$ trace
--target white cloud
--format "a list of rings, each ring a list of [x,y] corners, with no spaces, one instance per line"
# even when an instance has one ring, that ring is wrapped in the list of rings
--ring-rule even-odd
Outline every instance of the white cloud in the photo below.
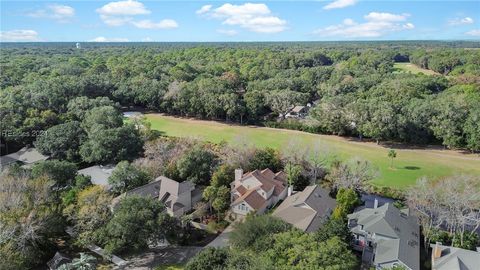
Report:
[[[40,39],[37,32],[33,30],[11,30],[9,31],[0,31],[0,41],[5,42],[25,42],[40,41]]]
[[[96,12],[102,15],[111,16],[115,16],[136,15],[149,14],[152,12],[146,8],[143,3],[133,0],[127,0],[125,1],[111,2],[96,10]]]
[[[75,9],[70,6],[58,4],[50,4],[52,5],[47,5],[45,8],[37,10],[28,14],[27,15],[31,17],[38,18],[47,18],[56,20],[60,22],[67,22],[72,18],[75,16]]]
[[[364,16],[364,18],[368,21],[374,21],[391,22],[404,21],[410,15],[406,14],[403,14],[399,15],[395,14],[380,12],[370,12],[370,13]]]
[[[176,28],[178,27],[178,23],[174,20],[170,19],[165,19],[158,22],[154,22],[150,20],[132,21],[132,23],[135,27],[143,29],[171,29]]]
[[[403,28],[406,29],[413,29],[416,27],[411,23],[407,23],[403,25]]]
[[[126,0],[124,1],[111,2],[105,5],[100,8],[96,9],[96,13],[97,12],[104,23],[110,26],[121,26],[127,24],[129,24],[141,29],[170,29],[177,28],[178,24],[175,20],[169,19],[164,19],[158,22],[153,21],[148,19],[140,20],[135,20],[135,16],[142,15],[146,15],[152,12],[146,8],[143,3],[135,0]]]
[[[247,3],[240,5],[234,5],[228,3],[212,10],[211,7],[207,8],[209,10],[203,13],[212,18],[222,20],[222,24],[241,27],[253,32],[262,33],[277,33],[286,30],[287,26],[287,22],[279,17],[273,15],[267,5],[260,3]]]
[[[372,12],[364,16],[365,22],[361,23],[358,23],[348,18],[338,25],[333,25],[323,28],[315,30],[314,33],[321,36],[330,37],[355,38],[376,38],[392,32],[414,29],[415,27],[411,22],[401,23],[406,21],[410,14],[396,14],[376,12]]]
[[[204,14],[210,11],[212,7],[212,5],[205,5],[203,6],[195,12],[197,13],[195,14],[200,14],[198,15]]]
[[[223,34],[229,36],[234,36],[238,34],[239,33],[235,30],[231,29],[218,29],[217,32],[221,34]]]
[[[144,15],[149,14],[152,12],[146,8],[143,3],[133,0],[127,0],[125,1],[111,2],[105,5],[100,8],[96,9],[96,13],[100,14],[100,18],[108,25],[113,26],[121,26],[132,21],[134,15]]]
[[[455,18],[448,21],[448,24],[452,26],[468,24],[473,24],[474,22],[474,20],[470,17],[466,17],[462,18]]]
[[[355,21],[349,18],[343,20],[343,24],[348,25],[354,25],[355,23]]]
[[[333,2],[332,2],[322,8],[327,10],[331,9],[342,8],[354,5],[357,3],[357,0],[337,0]]]
[[[464,34],[466,34],[471,36],[480,37],[480,29],[475,29],[470,31],[469,31]]]
[[[95,38],[91,40],[89,41],[91,42],[128,42],[129,40],[125,38],[108,38],[101,36]]]

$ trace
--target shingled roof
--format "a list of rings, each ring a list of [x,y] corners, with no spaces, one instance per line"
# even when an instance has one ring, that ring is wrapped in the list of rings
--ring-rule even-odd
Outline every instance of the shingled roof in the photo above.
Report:
[[[474,270],[479,269],[480,265],[480,252],[472,251],[454,247],[446,246],[439,244],[432,244],[431,247],[434,248],[438,248],[440,254],[437,255],[441,256],[433,259],[433,265],[432,269],[439,270]]]
[[[312,232],[318,230],[322,223],[326,221],[335,207],[337,202],[329,196],[329,191],[316,185],[312,186],[307,186],[302,192],[298,192],[286,198],[277,208],[272,215],[283,220],[306,232]]]
[[[278,196],[282,192],[283,192],[286,187],[286,177],[285,173],[281,171],[276,173],[274,173],[268,168],[261,171],[257,170],[252,171],[243,175],[242,180],[252,176],[261,183],[260,188],[266,192],[267,192],[274,188],[274,192],[273,194]]]
[[[261,189],[265,192],[270,192],[273,188],[273,195],[277,196],[283,192],[286,188],[286,178],[285,173],[281,172],[275,173],[269,169],[265,169],[263,170],[255,170],[250,172],[243,175],[241,181],[250,177],[254,177],[260,184],[259,186],[251,187],[247,189],[245,186],[241,185],[237,186],[234,190],[239,192],[240,196],[235,198],[234,203],[233,201],[232,206],[236,205],[244,201],[248,203],[251,207],[257,210],[263,207],[268,201],[255,190]]]
[[[78,173],[79,174],[86,176],[90,176],[91,180],[93,184],[105,186],[109,186],[108,182],[108,178],[112,175],[114,168],[115,170],[115,165],[97,165],[89,167],[79,170]]]
[[[14,153],[13,153],[3,156],[0,157],[0,170],[3,170],[5,166],[18,162],[20,162],[26,165],[29,165],[35,163],[39,161],[47,160],[49,157],[40,153],[34,148],[24,147],[18,151]]]
[[[348,216],[349,219],[355,219],[357,224],[363,225],[363,231],[373,233],[380,236],[385,236],[376,240],[377,246],[375,250],[375,263],[380,264],[398,260],[413,270],[420,270],[420,254],[419,249],[420,241],[419,237],[420,233],[416,217],[406,214],[391,204],[387,203],[380,207],[376,208],[365,208]],[[352,229],[352,233],[361,233],[357,227]]]

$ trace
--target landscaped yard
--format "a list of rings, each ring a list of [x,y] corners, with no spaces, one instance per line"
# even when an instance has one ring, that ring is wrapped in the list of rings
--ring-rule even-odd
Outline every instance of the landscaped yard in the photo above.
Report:
[[[422,73],[426,75],[438,75],[438,73],[434,71],[428,69],[424,69],[417,66],[411,63],[396,63],[395,62],[394,67],[395,72],[404,72],[411,73],[415,74]]]
[[[379,170],[379,177],[373,181],[378,185],[402,188],[415,183],[418,178],[424,176],[435,178],[459,173],[480,174],[480,156],[471,154],[464,154],[454,151],[435,149],[396,149],[397,155],[394,161],[394,169],[390,168],[390,160],[387,155],[389,149],[374,143],[359,142],[336,136],[320,135],[288,130],[231,125],[210,121],[203,121],[170,117],[157,114],[147,114],[147,119],[152,123],[152,129],[158,130],[169,136],[188,137],[193,137],[217,143],[223,140],[231,141],[238,137],[244,137],[257,146],[262,147],[270,146],[279,149],[294,138],[310,145],[318,142],[342,159],[358,157],[370,160]]]

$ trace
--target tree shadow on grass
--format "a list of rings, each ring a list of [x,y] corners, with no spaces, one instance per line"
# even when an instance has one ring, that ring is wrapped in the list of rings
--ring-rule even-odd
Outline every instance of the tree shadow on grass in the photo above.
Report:
[[[419,170],[420,168],[421,167],[413,166],[405,166],[404,169],[411,170]]]

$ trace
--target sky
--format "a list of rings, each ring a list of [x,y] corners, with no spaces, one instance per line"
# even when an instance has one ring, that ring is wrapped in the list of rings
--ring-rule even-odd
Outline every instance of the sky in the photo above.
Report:
[[[55,42],[102,42],[175,41],[206,42],[229,41],[322,41],[357,40],[480,40],[480,0],[460,1],[416,0],[412,1],[396,0],[373,1],[369,0],[267,1],[174,1],[156,0],[144,1],[136,0],[102,1],[85,0],[69,1],[0,1],[0,42],[30,42],[34,41]]]

